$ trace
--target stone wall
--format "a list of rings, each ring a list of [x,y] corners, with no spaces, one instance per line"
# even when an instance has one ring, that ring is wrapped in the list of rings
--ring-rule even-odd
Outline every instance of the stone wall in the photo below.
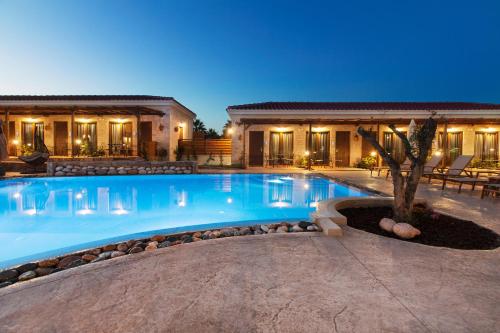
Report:
[[[190,161],[150,161],[152,162],[144,161],[118,160],[110,161],[90,161],[59,160],[55,161],[49,161],[47,165],[47,176],[79,176],[110,175],[165,174],[191,174],[197,172],[197,166],[196,162]]]

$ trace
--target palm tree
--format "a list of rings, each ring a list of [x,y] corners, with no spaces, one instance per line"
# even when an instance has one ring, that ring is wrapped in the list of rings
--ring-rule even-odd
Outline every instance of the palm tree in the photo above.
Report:
[[[199,119],[195,119],[193,123],[193,128],[194,132],[205,133],[206,135],[207,131],[207,130],[204,123],[200,120]]]
[[[215,129],[211,128],[206,132],[206,138],[213,139],[219,139],[220,137],[220,136]]]
[[[232,127],[232,122],[229,120],[227,120],[223,127],[222,133],[224,134],[222,135],[224,138],[228,138],[229,136],[228,129]]]

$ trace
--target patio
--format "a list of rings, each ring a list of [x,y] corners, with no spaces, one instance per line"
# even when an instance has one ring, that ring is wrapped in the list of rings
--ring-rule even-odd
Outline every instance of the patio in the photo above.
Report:
[[[215,332],[228,331],[251,332],[365,332],[388,331],[423,332],[495,332],[499,324],[500,311],[498,307],[500,270],[497,264],[499,251],[461,251],[423,246],[380,237],[347,227],[344,238],[328,238],[316,233],[239,237],[192,243],[76,268],[0,291],[0,331],[5,332],[61,331],[68,332],[97,331],[126,331]]]

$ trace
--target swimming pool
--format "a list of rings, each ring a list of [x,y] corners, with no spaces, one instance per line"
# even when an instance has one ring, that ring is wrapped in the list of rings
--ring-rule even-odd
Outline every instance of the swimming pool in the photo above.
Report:
[[[275,221],[307,219],[319,201],[329,198],[360,196],[367,195],[358,189],[339,184],[321,177],[300,175],[254,174],[219,174],[213,175],[100,176],[94,177],[40,178],[23,178],[0,181],[0,268],[15,264],[83,249],[129,238],[149,236],[160,231],[167,232],[216,228],[225,225],[249,225],[264,221]]]

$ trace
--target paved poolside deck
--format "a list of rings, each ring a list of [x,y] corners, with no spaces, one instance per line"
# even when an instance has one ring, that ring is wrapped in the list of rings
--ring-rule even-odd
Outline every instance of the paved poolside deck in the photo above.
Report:
[[[237,237],[198,242],[119,258],[73,269],[0,289],[0,332],[307,332],[498,332],[500,322],[500,249],[489,251],[467,251],[425,246],[382,237],[346,227],[344,237],[336,239],[313,233]],[[458,194],[453,188],[442,192],[438,186],[423,184],[419,190],[419,195],[426,195],[439,209],[474,220],[499,232],[500,224],[500,203],[498,199],[479,200],[478,191]],[[383,178],[371,178],[366,171],[322,171],[327,175],[390,193],[391,183]]]
[[[342,239],[327,238],[318,233],[309,233],[228,238],[187,244],[80,267],[0,290],[0,332],[305,332],[497,332],[500,324],[499,251],[461,251],[429,247],[381,237],[349,228]]]

